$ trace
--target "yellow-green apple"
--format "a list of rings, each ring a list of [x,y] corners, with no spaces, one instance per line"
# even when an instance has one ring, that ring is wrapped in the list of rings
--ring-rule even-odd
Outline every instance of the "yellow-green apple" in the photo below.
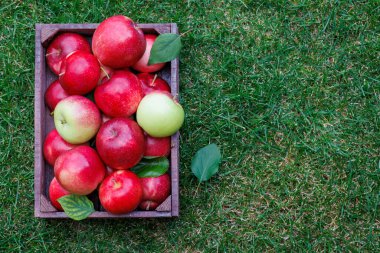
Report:
[[[95,88],[94,98],[97,105],[102,112],[111,117],[129,117],[136,112],[138,106],[143,96],[141,85],[139,79],[132,72],[123,70],[117,70],[119,71],[114,71],[109,80],[107,80]]]
[[[143,132],[136,122],[127,118],[113,118],[102,125],[96,137],[96,147],[100,156],[107,166],[113,169],[129,169],[136,165],[142,159],[145,149],[145,141]]]
[[[52,205],[58,210],[63,211],[63,209],[59,202],[57,200],[62,197],[71,194],[60,185],[55,177],[54,177],[51,182],[49,186],[49,197]]]
[[[150,135],[154,137],[167,137],[173,135],[182,125],[184,121],[184,111],[182,107],[170,93],[166,92],[159,91],[155,91],[148,94],[142,99],[138,107],[136,115],[137,121],[140,126]]]
[[[54,80],[49,86],[45,92],[44,99],[45,99],[45,103],[48,107],[50,111],[50,112],[54,111],[56,104],[61,100],[69,96],[69,94],[63,89],[58,80]]]
[[[142,196],[142,189],[141,184],[138,177],[133,173],[129,171],[123,170],[119,170],[106,177],[99,187],[99,198],[102,206],[109,212],[115,214],[122,214],[130,212],[137,208],[141,200]]]
[[[64,153],[58,157],[54,165],[54,174],[61,186],[71,193],[81,195],[87,195],[94,191],[104,178],[106,173],[106,168],[95,150],[88,146],[79,146]]]
[[[90,100],[82,96],[74,95],[75,96],[70,96],[60,101],[57,105],[54,111],[54,120],[55,126],[60,136],[66,141],[73,144],[79,144],[84,143],[90,140],[97,132],[101,124],[101,117],[100,112],[94,103]]]
[[[157,177],[140,178],[141,185],[143,190],[143,195],[141,203],[139,204],[139,208],[145,210],[153,210],[157,208],[170,194],[171,186],[170,177],[167,173]]]
[[[61,154],[78,146],[77,144],[72,144],[65,141],[58,133],[56,129],[53,129],[46,137],[43,146],[43,153],[46,160],[53,167],[56,160]],[[88,143],[83,143],[85,144],[78,144],[81,145],[88,145]]]
[[[143,32],[130,18],[121,15],[117,15],[108,18],[99,24],[93,35],[92,42],[92,49],[94,54],[103,65],[118,69],[131,66],[137,62],[145,52],[146,44]]]
[[[140,73],[136,76],[139,78],[144,95],[144,96],[149,93],[155,91],[166,91],[170,93],[171,91],[170,87],[166,81],[156,75],[151,74],[147,73]]]
[[[48,66],[54,73],[58,75],[60,73],[60,69],[62,62],[66,57],[69,54],[75,51],[82,51],[90,53],[91,49],[89,44],[87,40],[82,36],[78,34],[74,33],[62,33],[55,38],[49,45],[47,49],[46,57]]]
[[[67,56],[65,60],[62,62],[59,77],[59,81],[63,88],[71,95],[83,95],[88,93],[96,87],[98,83],[100,76],[100,65],[98,61],[95,56],[90,53],[81,51],[75,51]]]
[[[149,65],[148,66],[148,62],[150,57],[152,47],[157,37],[157,35],[153,34],[145,34],[146,46],[146,47],[145,51],[143,55],[132,67],[134,69],[140,72],[142,72],[149,73],[158,71],[162,69],[165,65],[165,63],[160,63]]]
[[[146,145],[144,156],[147,157],[156,157],[167,156],[170,154],[171,144],[171,139],[170,137],[166,137],[160,138],[149,136],[147,133],[145,137],[146,143],[145,147]]]

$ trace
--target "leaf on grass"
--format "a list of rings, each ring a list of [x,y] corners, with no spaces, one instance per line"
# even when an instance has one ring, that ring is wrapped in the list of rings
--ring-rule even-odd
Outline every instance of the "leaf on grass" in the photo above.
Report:
[[[156,158],[152,158],[146,159],[148,158],[143,158],[137,165],[132,168],[131,167],[131,171],[135,173],[138,177],[142,178],[149,177],[156,177],[160,176],[164,174],[168,171],[169,166],[169,162],[167,158],[165,157],[158,157]]]
[[[153,64],[166,62],[170,61],[176,58],[179,54],[182,46],[181,41],[180,35],[176,34],[166,33],[168,34],[162,34],[158,36],[153,45],[151,51],[150,57],[148,62],[148,66]]]
[[[209,180],[214,174],[216,174],[219,168],[219,165],[221,161],[221,154],[219,149],[216,144],[210,144],[206,146],[197,151],[195,155],[192,160],[191,169],[194,174],[198,179],[200,182]]]
[[[92,213],[95,211],[94,208],[93,203],[89,200],[87,196],[83,196],[74,194],[69,194],[58,199],[58,201],[61,205],[64,210],[65,213],[71,218],[78,221],[86,218]]]

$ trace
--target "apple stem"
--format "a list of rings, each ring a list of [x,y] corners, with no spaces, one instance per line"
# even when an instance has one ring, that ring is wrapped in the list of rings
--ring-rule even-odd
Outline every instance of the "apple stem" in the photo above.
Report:
[[[53,110],[50,114],[52,117],[54,115],[54,111]]]
[[[154,84],[157,77],[157,75],[156,73],[151,84],[149,85],[152,87],[156,86]]]
[[[105,74],[108,79],[110,79],[110,77],[105,69],[101,66],[100,69],[101,67],[101,69]]]
[[[56,50],[58,51],[54,51],[45,55],[46,57],[50,55],[56,54],[60,54],[61,52],[61,50]]]

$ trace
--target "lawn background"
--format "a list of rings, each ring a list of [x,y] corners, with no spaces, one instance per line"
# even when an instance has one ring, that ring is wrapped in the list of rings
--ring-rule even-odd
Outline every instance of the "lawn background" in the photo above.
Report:
[[[185,1],[16,1],[2,0],[0,4],[0,153],[0,252],[92,252],[96,251],[129,252],[215,252],[308,251],[373,251],[380,246],[379,230],[380,168],[380,42],[379,1]],[[141,23],[177,22],[181,33],[188,31],[183,38],[180,66],[180,82],[181,100],[186,112],[186,120],[181,132],[181,170],[180,174],[181,200],[180,218],[176,219],[144,220],[89,220],[78,222],[67,220],[42,220],[33,217],[33,149],[34,137],[33,114],[34,84],[34,23],[95,23],[115,14],[123,14]],[[211,142],[217,143],[221,148],[223,159],[219,174],[209,182],[200,185],[190,172],[191,158],[197,150]]]

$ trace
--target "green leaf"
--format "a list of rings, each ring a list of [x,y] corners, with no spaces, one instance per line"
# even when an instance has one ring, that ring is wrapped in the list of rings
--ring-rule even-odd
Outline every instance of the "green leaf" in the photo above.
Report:
[[[137,165],[132,168],[131,167],[131,171],[135,173],[138,177],[142,178],[149,177],[156,177],[160,176],[164,174],[168,171],[169,166],[169,162],[167,158],[165,157],[159,157],[155,158],[148,158],[150,159],[143,158]]]
[[[75,220],[82,220],[86,218],[92,213],[95,211],[94,208],[93,203],[85,196],[73,194],[69,194],[58,199],[58,201],[61,205],[64,210],[65,213],[71,218]]]
[[[166,62],[170,61],[176,58],[179,54],[182,46],[181,41],[180,35],[176,34],[166,33],[168,34],[162,34],[158,36],[153,45],[151,51],[150,57],[148,62],[148,66],[153,64]]]
[[[219,165],[221,161],[221,154],[219,149],[216,144],[210,144],[206,146],[197,151],[195,155],[192,160],[191,169],[194,174],[198,179],[200,182],[209,180],[214,174],[216,174],[219,168]]]

